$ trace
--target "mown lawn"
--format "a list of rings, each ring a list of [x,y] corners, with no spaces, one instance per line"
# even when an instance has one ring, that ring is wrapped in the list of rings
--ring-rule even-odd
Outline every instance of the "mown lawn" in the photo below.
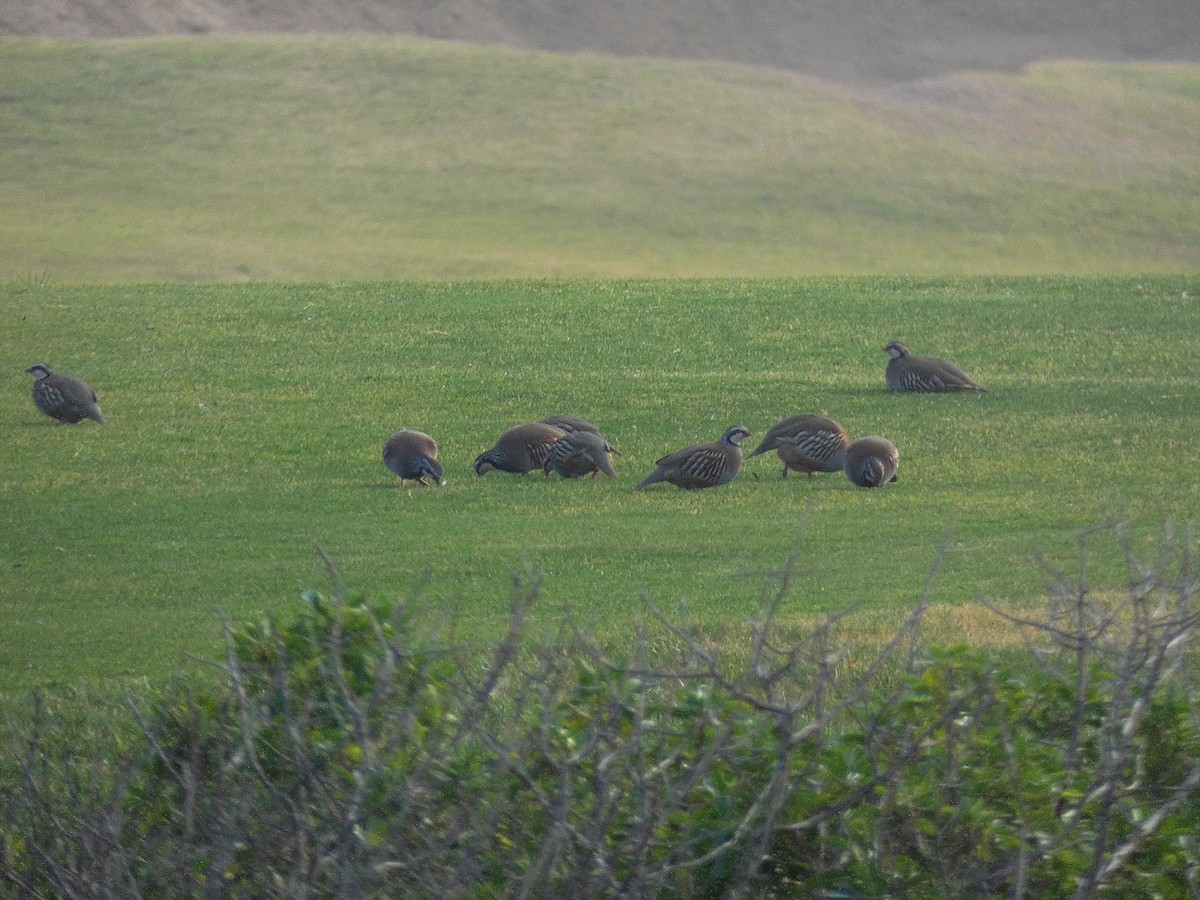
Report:
[[[557,628],[565,605],[617,644],[647,617],[638,597],[687,613],[735,652],[766,580],[803,536],[797,581],[783,615],[796,621],[853,604],[888,620],[913,603],[943,542],[948,549],[932,590],[941,609],[968,611],[970,640],[1004,639],[1003,627],[978,613],[978,599],[1025,604],[1042,594],[1034,553],[1070,568],[1076,531],[1108,517],[1130,516],[1148,547],[1163,521],[1194,523],[1199,509],[1200,277],[1138,278],[884,278],[429,282],[305,284],[64,286],[33,279],[0,286],[0,555],[0,691],[166,674],[188,653],[211,656],[219,644],[218,609],[238,620],[266,610],[287,618],[304,588],[328,583],[313,543],[325,549],[350,585],[376,597],[412,594],[421,620],[434,624],[453,610],[462,639],[486,640],[504,620],[513,571],[542,578],[541,624]],[[804,409],[832,415],[854,435],[885,434],[901,448],[900,482],[882,491],[859,491],[840,476],[781,480],[774,456],[753,459],[728,487],[701,493],[631,489],[660,455],[743,422],[758,435],[778,418]],[[616,482],[474,475],[471,461],[511,424],[564,412],[590,418],[619,448]],[[959,363],[990,389],[978,396],[901,396],[884,390],[882,345],[892,338]],[[55,426],[32,407],[25,367],[38,360],[88,379],[99,392],[109,425]],[[449,480],[444,489],[401,488],[378,459],[384,438],[405,425],[437,437]],[[1094,578],[1118,586],[1125,571],[1114,548],[1099,547]]]

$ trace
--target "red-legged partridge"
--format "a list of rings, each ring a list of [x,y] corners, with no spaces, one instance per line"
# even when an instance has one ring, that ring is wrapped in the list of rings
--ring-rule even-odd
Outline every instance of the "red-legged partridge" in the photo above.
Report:
[[[890,440],[879,436],[866,436],[852,442],[844,452],[843,469],[848,479],[857,486],[867,488],[878,488],[898,480],[897,473],[899,462],[898,450]]]
[[[39,362],[25,370],[35,378],[32,390],[33,401],[41,412],[61,422],[73,424],[87,418],[102,424],[106,421],[100,409],[95,391],[83,380],[69,375],[56,373],[47,365]]]
[[[477,457],[474,464],[477,475],[482,476],[493,470],[497,470],[515,474],[523,474],[542,469],[549,454],[551,446],[566,433],[560,429],[546,423],[538,422],[514,426],[502,433],[494,446]]]
[[[663,457],[657,461],[657,467],[635,487],[638,491],[660,482],[667,482],[686,490],[697,490],[726,484],[738,474],[743,460],[741,441],[752,433],[743,425],[736,425],[729,428],[718,441],[690,446]]]
[[[551,445],[549,453],[543,465],[544,472],[548,474],[553,471],[565,478],[576,478],[588,475],[594,478],[600,471],[612,478],[617,477],[611,461],[611,455],[615,450],[601,434],[591,431],[578,431],[565,435]]]
[[[844,451],[850,441],[847,432],[839,423],[825,416],[809,413],[800,413],[784,419],[770,428],[758,446],[746,459],[774,450],[784,465],[782,477],[787,478],[789,469],[805,473],[811,478],[818,472],[832,472],[841,471]]]
[[[933,392],[938,393],[985,390],[961,369],[952,363],[939,358],[913,355],[904,344],[898,341],[892,341],[883,349],[889,356],[885,374],[887,385],[890,390],[898,392]]]
[[[430,486],[424,479],[429,478],[440,486],[445,484],[443,465],[438,460],[438,446],[432,437],[422,432],[411,429],[404,429],[392,435],[384,444],[382,455],[383,461],[387,468],[401,479],[401,486],[407,480],[414,480],[424,487]]]

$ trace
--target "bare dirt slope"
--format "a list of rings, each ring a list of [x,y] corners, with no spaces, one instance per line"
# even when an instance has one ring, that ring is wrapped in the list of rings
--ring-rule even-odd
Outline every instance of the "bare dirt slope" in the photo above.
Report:
[[[268,32],[368,32],[411,35],[536,49],[730,60],[779,67],[844,82],[873,83],[904,80],[960,69],[1014,70],[1036,59],[1065,58],[1112,60],[1200,60],[1200,0],[842,0],[0,0],[0,35],[100,38],[172,34]]]

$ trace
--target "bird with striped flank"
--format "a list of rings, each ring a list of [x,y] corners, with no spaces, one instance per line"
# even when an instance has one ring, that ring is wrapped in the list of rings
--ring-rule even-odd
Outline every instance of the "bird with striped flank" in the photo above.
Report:
[[[884,349],[889,358],[884,376],[889,390],[896,392],[942,393],[973,391],[982,392],[986,390],[956,365],[940,358],[913,355],[907,346],[898,341],[891,341]]]
[[[857,439],[846,448],[843,461],[843,470],[849,480],[858,487],[869,488],[880,488],[892,482],[898,481],[899,452],[891,441],[882,437],[873,435]]]
[[[756,449],[747,455],[747,459],[774,450],[784,466],[781,477],[787,478],[789,470],[806,473],[811,480],[815,472],[841,472],[844,450],[850,441],[848,433],[839,423],[822,415],[810,413],[799,413],[779,421],[768,430]]]
[[[552,471],[567,479],[577,478],[587,475],[594,479],[600,471],[611,478],[617,478],[610,456],[616,451],[599,432],[579,431],[574,433],[568,433],[551,445],[549,453],[543,465],[543,472],[548,475]]]
[[[552,445],[566,434],[563,430],[543,422],[536,422],[511,427],[502,433],[493,447],[477,456],[474,464],[477,475],[482,476],[493,470],[522,475],[543,468]]]
[[[744,425],[735,425],[727,429],[718,441],[689,446],[661,458],[656,462],[656,468],[637,485],[635,490],[642,490],[656,483],[666,482],[685,490],[697,490],[719,486],[732,481],[740,470],[743,461],[742,440],[752,434]]]
[[[38,362],[25,371],[33,376],[32,398],[38,410],[59,422],[73,424],[89,418],[103,425],[106,420],[99,407],[96,393],[84,380],[68,375],[54,372],[47,364]]]
[[[439,486],[445,485],[444,468],[438,460],[438,446],[432,437],[422,432],[411,429],[402,429],[394,434],[385,442],[382,454],[383,462],[390,471],[400,478],[402,487],[406,480],[414,480],[423,487],[431,486],[424,479],[429,478]]]

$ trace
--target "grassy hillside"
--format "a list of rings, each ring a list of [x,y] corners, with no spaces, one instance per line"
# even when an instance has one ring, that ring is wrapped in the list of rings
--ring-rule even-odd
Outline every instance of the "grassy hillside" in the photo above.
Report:
[[[1162,519],[1194,523],[1199,510],[1200,278],[1170,276],[1132,279],[883,279],[418,282],[340,285],[60,286],[28,282],[0,289],[0,658],[0,690],[170,671],[184,651],[215,652],[220,607],[239,619],[264,609],[290,615],[304,587],[327,583],[312,545],[318,540],[353,585],[381,598],[405,594],[430,577],[415,606],[428,622],[458,604],[464,636],[486,635],[504,618],[512,570],[544,575],[543,622],[553,625],[564,602],[596,621],[602,637],[620,641],[641,618],[640,591],[670,610],[685,601],[699,623],[732,641],[754,609],[766,575],[780,565],[804,529],[800,576],[784,615],[794,621],[855,602],[881,617],[900,617],[915,599],[944,538],[951,548],[933,591],[949,622],[982,642],[1004,632],[971,605],[984,596],[1019,604],[1042,594],[1034,549],[1070,567],[1074,532],[1109,515],[1132,515],[1147,536]],[[886,434],[901,448],[901,482],[882,491],[859,491],[840,476],[782,480],[774,456],[751,460],[733,485],[704,493],[631,489],[660,455],[743,422],[758,434],[785,414],[825,411],[855,435]],[[621,451],[616,482],[473,475],[472,462],[506,426],[562,411],[585,416],[601,426]],[[891,337],[956,360],[990,389],[980,396],[901,396],[884,390],[882,345]],[[38,359],[87,378],[98,389],[109,425],[55,426],[33,408],[23,368]],[[404,425],[429,430],[440,442],[449,482],[441,489],[401,488],[378,459],[384,438]],[[1099,549],[1096,578],[1117,580],[1124,570],[1112,549]]]
[[[523,53],[420,41],[325,37],[164,39],[109,42],[0,41],[0,279],[119,283],[560,276],[875,274],[1190,272],[1200,267],[1200,160],[1200,66],[1041,65],[1020,76],[961,75],[894,91],[856,92],[784,72],[731,65]]]

